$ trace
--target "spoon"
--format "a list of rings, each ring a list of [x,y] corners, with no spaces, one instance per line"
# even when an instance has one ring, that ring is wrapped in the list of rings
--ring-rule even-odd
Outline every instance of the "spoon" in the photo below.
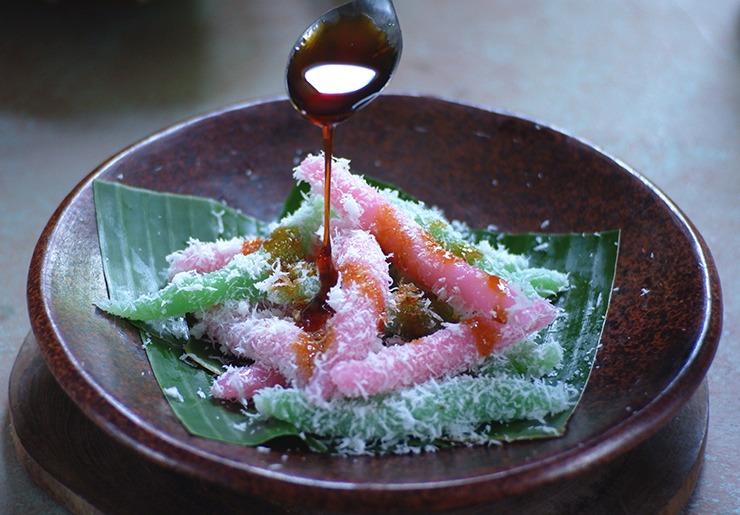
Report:
[[[292,103],[301,114],[319,126],[334,125],[344,120],[376,98],[389,81],[399,61],[402,47],[402,40],[400,26],[391,0],[356,0],[327,12],[308,27],[293,47],[289,57],[286,73],[287,90]]]
[[[322,129],[325,166],[324,189],[324,219],[323,242],[316,259],[320,283],[320,290],[300,315],[303,328],[309,331],[318,331],[333,312],[326,302],[328,291],[336,283],[338,276],[331,257],[330,224],[331,165],[334,128],[377,97],[390,80],[398,64],[402,48],[402,38],[399,23],[391,0],[355,0],[327,12],[308,27],[292,48],[286,71],[286,84],[291,103],[301,115]]]

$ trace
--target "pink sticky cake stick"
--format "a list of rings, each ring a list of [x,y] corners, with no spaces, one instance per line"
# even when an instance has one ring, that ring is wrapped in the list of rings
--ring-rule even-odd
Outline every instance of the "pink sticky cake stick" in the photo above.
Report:
[[[389,392],[401,387],[414,385],[431,379],[458,374],[479,365],[493,346],[499,348],[520,341],[526,334],[520,328],[511,323],[503,324],[494,321],[472,318],[458,324],[450,324],[439,331],[406,344],[386,347],[362,360],[348,360],[338,364],[331,370],[331,378],[336,387],[338,394],[348,397],[360,397]],[[489,342],[484,335],[492,338]]]
[[[246,241],[242,238],[233,238],[228,240],[218,240],[214,242],[203,242],[196,240],[189,240],[187,248],[169,255],[167,259],[169,263],[168,278],[171,279],[178,273],[192,271],[203,273],[208,273],[222,268],[238,254],[243,253]]]
[[[287,381],[284,376],[274,369],[263,365],[259,363],[247,366],[230,368],[215,380],[211,388],[211,392],[214,398],[243,402],[253,397],[254,393],[263,388],[275,386],[287,386]]]
[[[363,359],[373,352],[379,351],[382,347],[380,327],[387,305],[391,298],[390,287],[392,282],[385,257],[375,239],[363,230],[335,231],[332,242],[338,275],[338,283],[329,291],[327,303],[335,311],[327,324],[324,340],[324,352],[315,358],[313,372],[306,388],[309,398],[314,400],[330,398],[335,389],[330,377],[331,370],[336,364],[349,359]]]
[[[276,370],[290,381],[300,380],[295,348],[298,343],[310,337],[290,320],[276,316],[267,316],[257,313],[251,313],[242,316],[224,308],[205,315],[201,323],[209,337],[220,343],[222,351],[241,357],[249,358],[265,366]]]
[[[410,343],[387,347],[363,360],[349,360],[335,366],[330,374],[339,394],[350,397],[364,397],[393,390],[399,387],[419,383],[435,377],[461,372],[476,364],[480,359],[480,354],[475,344],[469,327],[455,323],[428,336]]]

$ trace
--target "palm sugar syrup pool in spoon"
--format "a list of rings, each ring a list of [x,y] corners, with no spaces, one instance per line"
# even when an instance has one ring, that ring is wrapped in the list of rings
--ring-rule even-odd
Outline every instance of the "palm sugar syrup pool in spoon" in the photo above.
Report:
[[[391,0],[356,0],[329,11],[309,26],[293,47],[289,57],[286,73],[287,90],[293,106],[308,120],[321,128],[325,160],[324,193],[325,197],[323,241],[316,259],[321,288],[301,314],[301,324],[306,330],[315,331],[321,328],[332,312],[326,301],[328,291],[336,283],[338,276],[332,260],[329,222],[330,213],[331,166],[334,128],[376,98],[388,83],[400,59],[402,40],[400,26]]]

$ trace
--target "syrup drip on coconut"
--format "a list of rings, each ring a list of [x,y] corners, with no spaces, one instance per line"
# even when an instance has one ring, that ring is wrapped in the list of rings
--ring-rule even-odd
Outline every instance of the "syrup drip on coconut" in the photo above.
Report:
[[[401,48],[401,35],[391,0],[357,0],[327,13],[309,27],[293,48],[286,71],[287,90],[294,107],[310,121],[321,128],[325,160],[324,189],[325,202],[322,246],[317,254],[316,261],[320,284],[319,292],[302,311],[300,325],[308,331],[315,332],[322,328],[333,311],[327,303],[327,294],[339,279],[332,257],[330,231],[330,209],[331,171],[334,131],[336,126],[375,99],[388,82],[399,60]]]

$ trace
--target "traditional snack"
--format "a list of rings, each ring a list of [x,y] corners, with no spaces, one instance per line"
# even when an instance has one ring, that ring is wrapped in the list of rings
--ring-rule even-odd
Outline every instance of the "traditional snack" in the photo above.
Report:
[[[404,451],[430,447],[442,440],[472,443],[488,441],[486,424],[525,419],[536,420],[572,408],[580,392],[565,382],[546,379],[557,368],[563,351],[555,342],[542,342],[537,335],[561,315],[548,298],[569,287],[566,273],[529,266],[525,258],[468,237],[464,225],[447,221],[440,212],[421,203],[402,199],[395,190],[378,189],[350,171],[348,160],[338,159],[333,162],[331,238],[338,279],[326,297],[328,316],[318,329],[303,325],[300,315],[320,288],[314,263],[322,229],[324,156],[308,156],[295,170],[295,178],[311,187],[299,208],[271,226],[268,234],[254,234],[208,242],[191,239],[186,248],[169,255],[168,284],[160,290],[131,299],[99,303],[109,313],[136,321],[187,315],[193,319],[191,335],[211,342],[225,355],[234,359],[214,381],[210,393],[216,398],[238,402],[252,409],[248,417],[283,419],[340,452]],[[518,355],[520,367],[506,366],[508,348]]]

